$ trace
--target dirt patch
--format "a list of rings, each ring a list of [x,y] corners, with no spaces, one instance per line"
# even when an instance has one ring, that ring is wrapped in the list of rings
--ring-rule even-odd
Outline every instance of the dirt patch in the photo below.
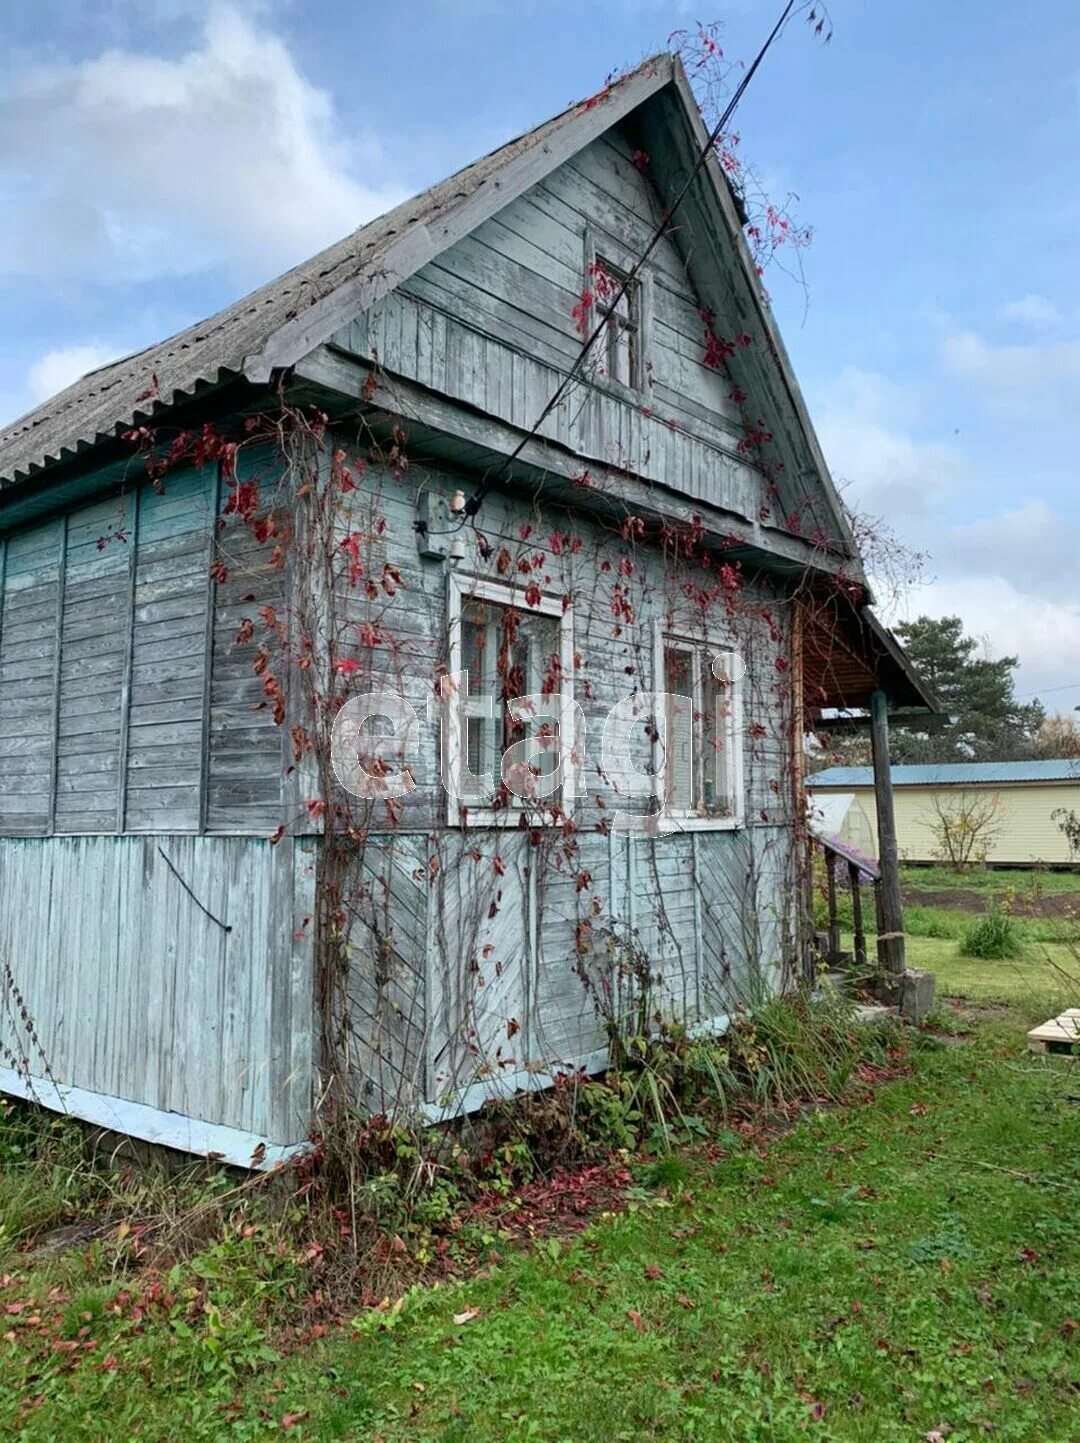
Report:
[[[904,891],[905,905],[932,907],[974,914],[986,913],[1008,901],[1010,913],[1018,917],[1080,919],[1080,894],[1063,893],[1028,896],[1020,892],[1008,890],[992,893],[969,890],[932,891],[909,888]]]
[[[85,1220],[55,1227],[35,1237],[25,1251],[28,1261],[37,1261],[45,1258],[58,1256],[66,1252],[80,1247],[109,1231],[112,1224],[98,1220]]]
[[[943,996],[939,1000],[942,1004],[947,1004],[951,1012],[962,1022],[973,1027],[989,1021],[999,1019],[1009,1014],[1013,1010],[1009,1004],[993,1002],[974,1002],[967,998],[955,996]]]

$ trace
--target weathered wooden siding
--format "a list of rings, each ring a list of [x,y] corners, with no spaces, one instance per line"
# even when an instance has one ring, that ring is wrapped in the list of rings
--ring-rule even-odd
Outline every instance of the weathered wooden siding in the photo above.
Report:
[[[310,963],[293,935],[311,888],[303,846],[244,838],[83,836],[0,840],[0,1046],[3,1064],[49,1082],[240,1130],[286,1145],[304,1139],[309,1125],[313,1061]]]
[[[647,543],[635,548],[629,578],[615,564],[628,549],[592,518],[493,491],[478,521],[492,552],[488,562],[471,550],[455,575],[507,579],[520,573],[499,554],[527,555],[547,594],[569,597],[578,664],[573,683],[589,727],[583,769],[587,792],[575,809],[575,851],[563,854],[559,829],[530,833],[452,822],[437,776],[437,729],[424,712],[437,667],[446,660],[447,567],[418,557],[411,523],[419,489],[447,495],[461,482],[451,475],[413,466],[401,477],[370,466],[362,502],[353,493],[342,510],[342,534],[362,524],[379,532],[372,571],[391,565],[403,581],[391,604],[375,602],[381,643],[372,650],[357,646],[365,682],[402,690],[421,718],[419,753],[410,764],[418,788],[402,803],[396,832],[369,838],[344,893],[354,899],[350,944],[350,1002],[360,1074],[376,1107],[423,1098],[438,1105],[557,1069],[597,1063],[606,1046],[605,1022],[634,1004],[631,956],[647,959],[655,1012],[687,1023],[721,1018],[775,986],[790,952],[794,922],[789,621],[784,594],[758,581],[746,581],[746,617],[732,620],[721,603],[709,631],[728,632],[749,663],[744,693],[745,825],[649,838],[608,833],[612,812],[645,807],[615,794],[598,771],[603,720],[616,699],[654,686],[654,623],[660,619],[696,635],[702,618],[685,591],[687,575]],[[611,609],[616,581],[633,593],[634,624],[619,624]],[[336,603],[347,627],[373,615],[361,593]],[[638,765],[647,768],[651,745],[643,726],[637,739]]]
[[[529,1077],[603,1064],[611,1023],[633,1029],[644,989],[650,1022],[721,1023],[739,1006],[751,1006],[781,984],[792,919],[790,904],[791,834],[781,827],[655,838],[583,836],[578,860],[592,880],[583,896],[574,877],[549,866],[526,834],[477,829],[449,846],[415,838],[417,864],[408,896],[391,898],[382,923],[394,943],[381,980],[373,975],[380,958],[357,945],[352,954],[353,1021],[369,1049],[358,1046],[368,1100],[380,1108],[426,1101],[438,1108],[523,1086]]]
[[[586,285],[586,247],[593,244],[613,264],[627,268],[643,250],[660,220],[659,204],[647,178],[635,167],[629,142],[613,131],[450,249],[368,313],[359,316],[333,338],[337,347],[469,404],[525,430],[531,428],[577,356],[582,340],[572,313]],[[558,441],[583,458],[614,465],[755,520],[771,503],[762,477],[738,452],[743,429],[727,377],[704,365],[705,329],[700,305],[674,240],[665,236],[648,261],[642,295],[645,377],[637,393],[611,384],[601,375],[576,388],[542,425],[540,434]],[[744,329],[741,317],[720,317],[714,324],[731,336]]]
[[[349,1065],[359,1080],[360,1097],[375,1109],[401,1098],[426,1098],[428,1085],[427,1028],[429,934],[431,926],[427,843],[423,836],[407,834],[369,837],[347,881],[345,893],[349,915],[347,999],[349,1032]]]
[[[291,581],[287,565],[276,565],[273,546],[260,541],[235,516],[216,536],[216,554],[222,568],[213,586],[213,627],[210,642],[211,670],[205,701],[204,825],[208,831],[273,833],[286,819],[283,810],[283,775],[288,752],[285,728],[277,724],[261,678],[253,668],[252,646],[237,641],[241,624],[248,618],[267,635],[259,617],[266,609],[285,617]],[[251,455],[242,453],[237,466],[238,479],[258,478],[271,500],[277,487],[275,457],[263,448]]]
[[[57,832],[113,832],[123,820],[122,772],[125,765],[121,742],[122,720],[130,690],[129,640],[132,626],[131,544],[97,544],[113,526],[123,523],[127,535],[134,535],[135,496],[118,503],[111,500],[83,509],[66,520],[63,593],[59,647],[59,694],[49,699],[58,705],[54,826]]]
[[[294,932],[310,948],[312,904],[292,903],[292,871],[280,872],[264,840],[283,818],[282,737],[252,666],[254,643],[236,640],[241,621],[261,604],[281,605],[287,579],[242,527],[214,537],[218,482],[210,469],[94,503],[6,539],[0,621],[0,664],[4,669],[0,745],[13,763],[0,796],[0,827],[17,837],[0,852],[5,951],[58,1080],[153,1108],[283,1136],[280,1092],[307,1095],[313,1058],[311,1010],[299,1001],[312,984],[313,963],[295,961]],[[722,1015],[758,988],[757,970],[779,961],[789,923],[785,679],[774,663],[786,646],[782,596],[755,592],[777,610],[738,638],[752,664],[746,711],[746,828],[649,839],[608,836],[603,830],[619,800],[594,777],[603,718],[616,698],[653,686],[653,622],[695,625],[680,578],[650,546],[637,547],[632,571],[635,623],[614,622],[610,534],[583,514],[539,513],[525,499],[492,492],[482,522],[494,556],[505,546],[528,552],[546,591],[571,597],[580,698],[589,727],[588,792],[577,813],[579,848],[572,863],[555,855],[559,841],[451,825],[437,775],[436,728],[423,726],[416,782],[396,830],[374,830],[352,877],[349,996],[355,1068],[367,1101],[442,1099],[471,1085],[577,1065],[603,1055],[606,1019],[633,1006],[635,985],[627,957],[647,957],[655,1010],[688,1021]],[[401,577],[393,598],[380,598],[380,675],[424,712],[436,668],[446,654],[446,567],[418,557],[412,524],[419,487],[449,490],[459,482],[438,474],[397,476],[372,466],[341,531],[380,520],[368,565],[377,576],[385,563]],[[367,599],[336,598],[336,618],[350,629],[372,615]],[[250,914],[236,939],[200,910],[228,924],[246,895]],[[289,1009],[273,1003],[280,968],[288,969]],[[495,576],[496,562],[468,556],[465,570]],[[275,1070],[286,1052],[296,1064],[287,1086]],[[92,997],[93,1011],[77,1015],[74,998]],[[642,730],[637,749],[643,768],[650,748]],[[243,839],[190,835],[250,831]]]
[[[170,478],[161,493],[146,487],[140,492],[135,543],[135,592],[130,644],[132,673],[127,733],[125,831],[200,831],[203,714],[207,664],[207,628],[212,585],[210,567],[216,484],[215,467]]]
[[[290,1142],[305,1131],[316,1056],[312,1000],[316,876],[328,864],[315,836],[266,841],[285,822],[295,833],[318,828],[311,768],[292,768],[288,721],[307,722],[294,695],[282,726],[245,622],[276,638],[297,581],[223,504],[228,488],[210,465],[151,486],[133,475],[87,478],[88,501],[0,539],[0,957],[9,967],[5,1047],[30,1070],[101,1095]],[[460,825],[439,785],[436,726],[423,724],[413,792],[396,814],[355,830],[356,848],[341,889],[351,1067],[370,1106],[444,1100],[603,1059],[608,1032],[646,997],[651,1018],[717,1021],[773,983],[789,950],[794,907],[788,616],[783,591],[753,579],[752,620],[727,638],[748,661],[741,821],[652,838],[611,832],[613,812],[648,809],[616,792],[598,764],[602,723],[614,701],[653,690],[657,625],[715,641],[705,617],[714,572],[689,578],[652,540],[631,543],[587,513],[493,488],[478,519],[489,550],[468,529],[460,576],[534,582],[567,605],[574,625],[575,687],[590,733],[582,769],[588,789],[565,832]],[[594,253],[627,271],[662,219],[658,200],[625,135],[614,129],[335,334],[333,365],[360,372],[353,356],[497,420],[528,432],[579,354],[576,316]],[[677,234],[659,242],[641,275],[642,374],[632,388],[592,371],[542,424],[541,433],[588,466],[600,462],[755,523],[768,521],[776,498],[748,457],[730,378],[705,366],[706,324],[690,271],[706,283],[684,212]],[[480,457],[440,447],[463,470],[458,475],[368,464],[362,487],[341,499],[332,555],[351,534],[367,537],[365,586],[326,598],[321,630],[371,651],[364,679],[403,692],[421,717],[447,650],[448,566],[418,557],[414,527],[420,493],[474,485]],[[649,770],[653,747],[642,725],[633,746],[640,772]],[[745,318],[719,314],[716,330],[734,337]],[[16,988],[34,1028],[20,1022]]]
[[[0,759],[6,772],[0,790],[0,835],[213,832],[268,834],[282,821],[282,737],[251,664],[250,648],[237,657],[236,635],[242,616],[254,616],[262,605],[280,606],[287,580],[243,527],[234,525],[215,535],[219,505],[217,469],[212,465],[170,476],[161,490],[144,483],[0,539]],[[225,574],[212,577],[211,560],[217,554]]]
[[[6,545],[0,572],[4,581],[3,609],[0,613],[0,765],[3,769],[3,804],[7,826],[14,831],[37,831],[49,828],[53,802],[56,713],[57,634],[59,624],[61,553],[65,534],[62,520],[13,537]]]
[[[283,820],[283,736],[252,667],[252,649],[235,641],[241,621],[262,606],[281,608],[288,577],[235,519],[221,527],[218,470],[212,465],[171,474],[159,488],[121,475],[102,497],[0,539],[0,958],[32,1021],[31,1039],[10,994],[0,1021],[6,1076],[19,1058],[34,1087],[74,1088],[89,1097],[94,1121],[117,1111],[119,1127],[130,1103],[150,1111],[132,1123],[169,1140],[172,1118],[193,1120],[285,1144],[301,1140],[308,1130],[314,1057],[310,941],[314,866],[301,841],[267,842]],[[88,477],[87,489],[102,491],[110,477]]]

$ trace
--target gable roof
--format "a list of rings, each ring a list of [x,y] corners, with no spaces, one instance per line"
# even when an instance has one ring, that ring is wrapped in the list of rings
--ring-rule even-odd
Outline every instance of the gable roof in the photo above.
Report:
[[[893,786],[949,786],[1073,782],[1080,786],[1080,759],[1062,760],[924,765],[898,765],[890,768]],[[807,778],[807,788],[864,788],[873,786],[873,770],[868,767],[833,767]]]
[[[373,221],[224,310],[162,342],[91,373],[0,432],[0,489],[15,485],[135,425],[153,421],[161,410],[238,375],[257,383],[269,381],[276,370],[292,366],[326,341],[345,320],[365,309],[662,91],[657,140],[663,148],[663,173],[675,193],[709,137],[680,61],[667,53],[646,60],[636,70]],[[802,464],[787,469],[811,477],[811,491],[821,495],[853,577],[862,580],[857,550],[776,326],[761,291],[731,193],[715,155],[710,155],[685,202],[702,224],[706,245],[695,245],[688,266],[698,270],[721,248],[735,259],[728,282],[737,311],[761,326],[766,342],[743,354],[764,378],[768,401],[791,418],[785,429],[797,440]]]
[[[325,339],[319,320],[328,300],[339,302],[346,287],[358,310],[377,299],[482,220],[485,200],[494,213],[672,80],[673,58],[663,55],[649,60],[597,98],[581,102],[406,201],[223,310],[161,342],[91,372],[0,431],[0,481],[24,477],[192,394],[201,385],[214,385],[224,374],[267,380],[274,365],[288,365]]]

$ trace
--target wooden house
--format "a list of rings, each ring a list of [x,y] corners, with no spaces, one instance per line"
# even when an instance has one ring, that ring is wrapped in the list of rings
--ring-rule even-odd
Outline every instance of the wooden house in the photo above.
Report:
[[[804,957],[802,735],[808,709],[876,706],[876,745],[887,766],[887,706],[918,707],[927,699],[872,614],[858,556],[743,235],[739,214],[678,61],[664,55],[401,206],[210,319],[83,379],[0,433],[0,1088],[135,1136],[232,1160],[274,1163],[305,1142],[320,1100],[343,1075],[361,1105],[447,1114],[568,1069],[602,1067],[612,1027],[724,1026],[733,1009],[798,976]],[[376,686],[397,691],[417,712],[407,760],[380,764],[387,792],[357,802],[330,768],[327,736],[338,705]],[[542,804],[509,801],[498,780],[510,672],[554,711],[517,724],[559,757],[559,779]],[[495,708],[453,723],[433,708],[461,669]],[[449,754],[473,776],[494,757],[493,789],[448,797],[439,771]],[[602,745],[612,710],[624,732],[622,781]],[[683,767],[661,797],[657,748]],[[650,693],[686,699],[661,718]]]

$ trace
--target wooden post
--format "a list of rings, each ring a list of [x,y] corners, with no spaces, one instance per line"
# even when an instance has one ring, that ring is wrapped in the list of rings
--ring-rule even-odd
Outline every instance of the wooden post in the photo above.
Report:
[[[805,784],[805,758],[804,747],[806,727],[804,652],[804,612],[802,603],[797,599],[793,602],[791,616],[791,659],[792,731],[791,738],[793,805],[796,822],[795,841],[798,872],[795,880],[798,893],[798,947],[802,958],[804,979],[811,990],[815,985],[814,904],[813,853],[808,824],[808,808]]]
[[[859,867],[855,862],[849,862],[849,876],[852,898],[853,922],[853,947],[855,964],[859,967],[864,967],[867,961],[866,940],[863,922]]]
[[[889,751],[888,720],[888,703],[884,692],[874,691],[870,697],[872,749],[881,877],[879,892],[880,897],[878,951],[879,963],[888,974],[899,974],[906,968],[903,914]]]
[[[830,966],[835,965],[840,951],[840,936],[837,912],[836,885],[836,855],[826,846],[825,851],[825,861],[827,881],[828,919],[828,962]]]

